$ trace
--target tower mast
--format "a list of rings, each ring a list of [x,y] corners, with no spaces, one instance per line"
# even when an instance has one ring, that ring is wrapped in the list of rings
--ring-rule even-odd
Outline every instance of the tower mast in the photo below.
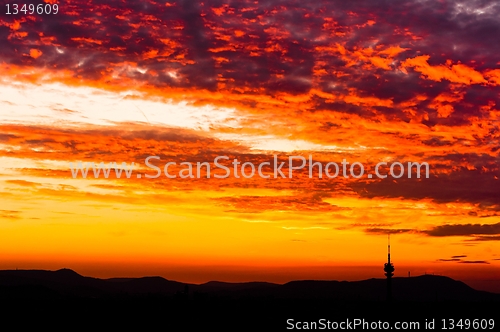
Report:
[[[388,235],[388,259],[387,263],[384,264],[384,267],[385,275],[387,279],[387,301],[390,302],[392,298],[392,283],[391,285],[392,276],[394,275],[394,271],[395,269],[391,261],[390,256],[390,232]]]
[[[390,232],[388,235],[388,264],[391,264],[390,259]]]

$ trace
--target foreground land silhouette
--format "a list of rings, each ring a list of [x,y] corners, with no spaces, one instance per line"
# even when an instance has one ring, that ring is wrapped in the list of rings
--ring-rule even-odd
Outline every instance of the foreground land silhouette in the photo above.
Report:
[[[392,278],[392,303],[386,302],[386,280],[382,278],[357,281],[315,281],[311,280],[293,281],[282,285],[262,282],[235,283],[213,282],[197,285],[168,280],[161,277],[123,278],[100,279],[82,276],[68,268],[55,271],[33,270],[0,270],[0,301],[25,310],[27,306],[52,312],[68,311],[78,315],[84,312],[87,318],[96,315],[111,315],[111,309],[120,312],[119,319],[137,317],[140,311],[150,317],[169,317],[165,323],[202,324],[237,324],[243,320],[247,326],[258,326],[267,322],[278,329],[283,329],[286,319],[354,318],[379,319],[412,319],[465,318],[492,318],[487,312],[500,312],[500,294],[476,290],[459,281],[443,276],[426,275],[403,278]],[[192,317],[186,320],[179,317]]]
[[[39,270],[0,270],[0,299],[94,299],[159,298],[176,300],[217,299],[285,299],[292,300],[323,299],[352,302],[384,302],[386,298],[386,279],[371,279],[359,281],[330,281],[308,280],[294,281],[283,284],[260,282],[232,283],[213,281],[198,285],[168,280],[162,277],[118,278],[102,279],[82,276],[69,268],[55,271]],[[464,283],[444,276],[427,275],[393,278],[394,301],[434,302],[453,301],[481,302],[486,301],[500,301],[500,294],[475,290]]]

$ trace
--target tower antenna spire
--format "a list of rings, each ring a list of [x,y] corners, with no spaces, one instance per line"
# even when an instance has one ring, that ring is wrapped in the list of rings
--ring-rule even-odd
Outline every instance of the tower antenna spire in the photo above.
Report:
[[[388,235],[388,262],[390,265],[390,232]]]
[[[388,233],[388,259],[387,263],[384,264],[384,269],[385,275],[387,278],[387,301],[391,302],[392,296],[392,289],[391,280],[394,274],[394,270],[395,270],[394,266],[391,261],[390,256],[390,233]]]

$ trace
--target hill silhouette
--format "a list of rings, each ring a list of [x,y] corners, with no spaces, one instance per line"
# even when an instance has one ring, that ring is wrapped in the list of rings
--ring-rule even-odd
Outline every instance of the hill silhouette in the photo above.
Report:
[[[446,277],[429,275],[393,279],[393,302],[386,302],[386,280],[381,278],[356,281],[328,281],[308,280],[294,281],[283,284],[260,282],[232,283],[213,281],[202,284],[191,284],[168,280],[157,276],[137,278],[118,278],[102,279],[83,276],[69,269],[55,271],[33,270],[0,270],[0,301],[7,310],[3,317],[21,316],[17,321],[22,321],[26,317],[37,317],[36,324],[44,321],[49,326],[62,317],[81,326],[86,324],[92,329],[106,321],[111,329],[120,324],[127,329],[132,322],[142,329],[163,327],[181,331],[200,330],[212,326],[221,331],[243,331],[270,330],[275,331],[287,329],[287,321],[292,318],[296,321],[316,321],[320,319],[329,319],[337,321],[360,318],[376,321],[399,321],[406,320],[419,321],[422,325],[428,320],[440,321],[444,318],[459,317],[474,317],[495,318],[487,313],[500,311],[500,295],[476,290],[459,281]]]
[[[385,301],[386,279],[371,279],[359,281],[329,281],[307,280],[289,282],[282,285],[263,282],[229,283],[213,281],[198,285],[173,281],[156,276],[137,278],[119,278],[101,279],[83,276],[67,268],[55,271],[37,270],[0,270],[0,299],[15,298],[128,298],[146,297],[185,298],[253,299],[266,298],[296,300],[311,300],[318,299],[357,302],[362,301]],[[411,301],[415,302],[444,301],[500,301],[500,294],[478,291],[459,281],[444,276],[424,275],[415,277],[393,278],[393,301]]]

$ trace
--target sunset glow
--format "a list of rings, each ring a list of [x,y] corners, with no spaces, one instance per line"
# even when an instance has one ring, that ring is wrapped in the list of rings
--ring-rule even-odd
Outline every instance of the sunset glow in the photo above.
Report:
[[[56,269],[64,267],[95,277],[160,275],[168,279],[199,283],[211,280],[283,282],[300,279],[353,280],[382,277],[389,233],[396,276],[436,273],[460,279],[477,288],[500,291],[490,280],[500,280],[500,61],[498,46],[500,4],[482,7],[482,2],[430,1],[379,2],[371,1],[276,1],[257,2],[127,1],[75,1],[59,2],[59,14],[47,16],[0,15],[0,253],[0,269]],[[272,160],[275,154],[284,161],[291,155],[309,157],[321,162],[361,162],[370,173],[378,162],[427,162],[430,166],[430,178],[310,178],[304,168],[291,178],[165,178],[73,178],[69,162],[133,162],[146,173],[144,160],[149,156],[160,156],[159,168],[169,162],[212,162],[217,155],[256,164]]]

